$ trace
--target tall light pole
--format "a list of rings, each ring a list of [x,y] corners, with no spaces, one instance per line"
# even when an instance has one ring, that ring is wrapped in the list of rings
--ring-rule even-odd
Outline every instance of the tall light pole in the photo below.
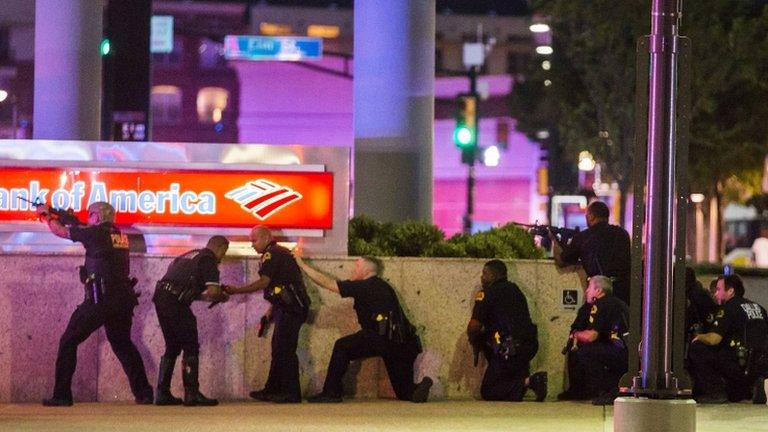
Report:
[[[632,376],[630,389],[636,398],[617,398],[614,411],[614,430],[618,432],[643,431],[651,424],[656,432],[677,431],[691,432],[695,430],[695,402],[690,399],[678,399],[691,392],[683,366],[684,312],[685,302],[683,286],[685,249],[684,244],[685,210],[688,197],[686,191],[687,126],[689,121],[689,111],[686,68],[681,68],[690,49],[687,39],[680,37],[678,33],[682,10],[682,0],[652,0],[651,19],[651,34],[638,47],[638,115],[647,115],[644,122],[638,121],[637,146],[647,148],[647,152],[635,161],[636,167],[647,167],[647,171],[635,170],[635,183],[644,183],[645,190],[636,188],[635,197],[647,196],[645,205],[633,223],[633,261],[631,294],[630,361],[628,376]],[[645,238],[645,244],[640,246],[641,238]],[[627,384],[626,375],[621,384]]]

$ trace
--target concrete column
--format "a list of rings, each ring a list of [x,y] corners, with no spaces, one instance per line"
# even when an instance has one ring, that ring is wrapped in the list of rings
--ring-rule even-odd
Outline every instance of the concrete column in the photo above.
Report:
[[[379,220],[394,221],[408,218],[432,221],[432,164],[434,101],[435,11],[435,0],[356,0],[354,6],[354,126],[355,142],[354,165],[354,214],[365,214]]]
[[[33,137],[37,139],[61,139],[98,140],[100,136],[101,61],[99,47],[102,35],[102,0],[36,0],[35,23],[35,57]]]
[[[642,432],[651,430],[662,432],[672,431],[677,432],[696,432],[696,403],[692,400],[664,400],[641,398],[622,397],[615,400],[614,407],[614,432]]]

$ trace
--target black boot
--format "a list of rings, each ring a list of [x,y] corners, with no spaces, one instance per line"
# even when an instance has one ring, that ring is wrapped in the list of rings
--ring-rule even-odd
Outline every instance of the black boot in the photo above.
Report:
[[[159,368],[155,399],[154,403],[159,406],[176,405],[180,405],[183,403],[182,399],[173,396],[170,389],[175,363],[176,359],[163,356],[160,361]]]
[[[213,406],[218,405],[218,401],[215,399],[211,399],[206,397],[199,392],[199,383],[198,379],[199,373],[199,360],[197,356],[185,356],[183,359],[183,380],[185,391],[183,403],[186,406]]]

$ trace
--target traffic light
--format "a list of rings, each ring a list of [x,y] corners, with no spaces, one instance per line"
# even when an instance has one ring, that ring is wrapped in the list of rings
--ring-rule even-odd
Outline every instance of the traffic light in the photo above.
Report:
[[[109,39],[110,38],[104,37],[101,42],[100,44],[100,48],[99,48],[101,56],[106,56],[110,54],[111,52],[111,43]]]
[[[469,164],[474,163],[477,146],[477,95],[473,94],[463,94],[456,97],[456,126],[454,130],[453,139],[455,144],[462,152],[462,162]]]

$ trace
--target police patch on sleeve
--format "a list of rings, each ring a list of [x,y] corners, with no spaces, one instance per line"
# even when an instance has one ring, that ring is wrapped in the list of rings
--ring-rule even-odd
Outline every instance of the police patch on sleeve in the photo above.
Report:
[[[482,291],[478,291],[475,296],[475,301],[479,302],[484,300],[484,291],[480,290]]]
[[[271,259],[271,253],[269,252],[265,252],[262,256],[262,262],[265,262]]]

